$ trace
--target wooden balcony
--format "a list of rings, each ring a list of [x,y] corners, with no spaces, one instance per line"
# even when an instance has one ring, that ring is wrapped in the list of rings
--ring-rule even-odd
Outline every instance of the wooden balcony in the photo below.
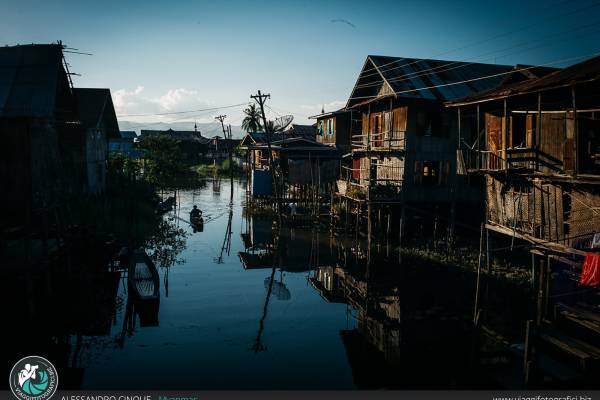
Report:
[[[558,160],[542,155],[536,148],[513,148],[509,149],[503,149],[495,151],[471,149],[463,149],[457,151],[457,174],[464,175],[471,173],[483,173],[512,170],[513,171],[532,172],[544,168],[557,171],[561,169],[562,163]]]
[[[369,134],[367,133],[352,136],[352,148],[353,152],[364,152],[368,151],[379,152],[393,152],[404,151],[406,148],[406,136],[405,131],[385,131],[385,132]]]

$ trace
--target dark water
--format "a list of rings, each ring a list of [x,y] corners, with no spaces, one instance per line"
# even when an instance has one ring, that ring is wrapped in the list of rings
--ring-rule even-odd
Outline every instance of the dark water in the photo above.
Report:
[[[157,326],[148,326],[127,301],[125,280],[112,274],[90,279],[89,287],[74,289],[64,285],[64,322],[52,327],[22,324],[12,328],[17,340],[10,345],[11,358],[35,351],[55,362],[66,386],[94,389],[337,389],[395,387],[418,388],[477,387],[467,376],[468,342],[464,305],[470,302],[455,285],[471,285],[465,279],[448,271],[401,268],[390,261],[396,256],[383,250],[367,269],[359,245],[351,239],[335,238],[325,231],[284,228],[278,241],[280,251],[274,256],[270,254],[273,240],[269,220],[247,215],[244,211],[244,187],[236,182],[233,205],[229,207],[229,182],[209,183],[204,189],[180,192],[180,210],[167,216],[169,223],[185,231],[185,249],[176,255],[177,263],[160,267],[161,284]],[[193,204],[199,204],[206,220],[203,232],[195,232],[185,221]],[[79,293],[95,307],[101,302],[107,306],[97,317],[75,293]],[[80,328],[91,325],[98,329]]]

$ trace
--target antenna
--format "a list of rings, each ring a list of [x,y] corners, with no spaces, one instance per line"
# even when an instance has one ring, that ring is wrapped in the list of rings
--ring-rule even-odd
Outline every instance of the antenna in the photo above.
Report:
[[[293,119],[293,115],[285,115],[275,119],[273,126],[273,130],[276,132],[281,132],[284,130],[292,123]]]

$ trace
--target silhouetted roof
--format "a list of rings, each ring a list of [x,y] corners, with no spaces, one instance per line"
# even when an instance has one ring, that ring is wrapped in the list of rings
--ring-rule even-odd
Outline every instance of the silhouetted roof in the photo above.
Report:
[[[121,138],[126,139],[135,139],[137,136],[135,132],[136,131],[120,131],[120,134]]]
[[[121,137],[115,112],[110,91],[109,89],[93,88],[75,88],[74,90],[79,116],[82,122],[86,128],[96,128],[103,122],[108,137],[114,138]]]
[[[311,116],[307,117],[310,119],[316,119],[329,117],[335,115],[343,114],[348,113],[352,111],[345,108],[342,108],[337,110],[329,112],[326,112]]]
[[[350,107],[372,101],[379,98],[390,96],[411,99],[416,99],[448,101],[464,97],[474,93],[496,87],[501,84],[505,76],[500,74],[511,71],[514,67],[503,65],[424,59],[369,55],[366,60],[346,107]],[[497,75],[484,79],[472,80],[491,75]],[[433,88],[439,85],[448,85]]]
[[[66,73],[62,64],[62,45],[56,44],[43,44],[39,45],[23,45],[8,47],[0,47],[0,117],[48,117],[54,115],[57,101],[56,96],[61,84],[68,88]]]
[[[302,137],[315,139],[316,135],[316,126],[312,125],[308,125],[292,124],[286,132],[289,135],[293,135],[297,137]]]
[[[564,69],[555,71],[539,78],[530,79],[523,82],[519,82],[502,86],[498,88],[473,95],[448,103],[449,106],[455,106],[487,101],[519,95],[538,92],[592,81],[596,81],[600,79],[600,56],[599,56],[571,66]]]
[[[194,131],[175,131],[171,129],[166,130],[141,130],[141,137],[150,136],[167,135],[177,140],[194,142],[202,144],[209,144],[213,139],[202,136],[200,132]]]

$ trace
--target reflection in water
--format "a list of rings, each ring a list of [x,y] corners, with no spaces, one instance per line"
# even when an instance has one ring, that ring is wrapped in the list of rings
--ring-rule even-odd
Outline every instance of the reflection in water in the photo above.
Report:
[[[225,251],[228,257],[230,254],[231,247],[232,227],[233,210],[233,206],[231,203],[228,215],[228,221],[227,226],[225,232],[225,236],[221,248],[219,256],[218,256],[215,261],[218,265],[223,263],[223,255]]]
[[[400,387],[458,387],[467,382],[464,358],[467,339],[461,307],[472,303],[460,297],[473,291],[460,289],[461,277],[441,268],[400,265],[387,259],[385,254],[372,254],[370,266],[366,266],[366,246],[354,238],[338,238],[317,229],[295,229],[285,226],[274,236],[272,218],[246,213],[243,208],[244,188],[236,183],[233,204],[227,189],[214,182],[200,190],[179,190],[176,210],[166,215],[157,233],[143,246],[159,268],[162,285],[160,307],[146,307],[129,296],[125,275],[119,270],[52,271],[48,279],[43,271],[2,280],[4,316],[13,324],[8,328],[6,374],[16,359],[35,352],[50,359],[61,372],[61,388],[116,389],[163,389],[170,386],[185,389],[334,389]],[[195,234],[185,218],[195,203],[202,209],[205,217],[204,232]],[[21,307],[9,307],[15,299],[21,299]],[[179,368],[193,363],[197,368]],[[231,234],[239,229],[240,236]]]

